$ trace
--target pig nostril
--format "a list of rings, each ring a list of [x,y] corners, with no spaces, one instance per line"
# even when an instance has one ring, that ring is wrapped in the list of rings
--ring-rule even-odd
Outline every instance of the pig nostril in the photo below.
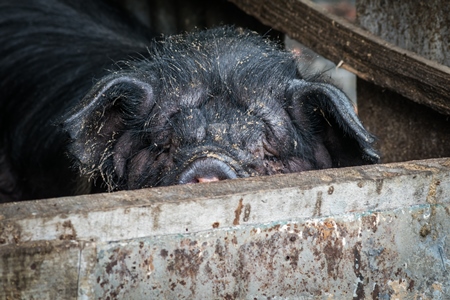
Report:
[[[219,160],[211,158],[203,158],[195,161],[191,164],[180,174],[178,182],[180,184],[201,183],[219,181],[221,180],[237,178],[236,173],[232,170],[230,166],[223,162]]]
[[[200,183],[213,182],[220,181],[221,179],[215,176],[213,177],[200,176],[191,178],[189,178],[189,174],[188,176],[184,176],[184,178],[178,183],[183,184]]]
[[[220,180],[217,176],[213,176],[211,177],[202,177],[196,178],[197,183],[201,183],[210,182],[220,181]]]

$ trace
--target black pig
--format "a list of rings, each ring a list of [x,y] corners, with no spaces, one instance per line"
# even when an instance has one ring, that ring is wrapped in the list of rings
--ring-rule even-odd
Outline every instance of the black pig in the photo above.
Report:
[[[380,159],[372,147],[373,138],[363,127],[344,93],[332,85],[306,77],[298,71],[295,55],[252,32],[225,27],[156,39],[117,11],[100,1],[57,0],[3,0],[0,4],[0,198],[4,201],[50,197],[74,194],[200,182],[374,163]]]

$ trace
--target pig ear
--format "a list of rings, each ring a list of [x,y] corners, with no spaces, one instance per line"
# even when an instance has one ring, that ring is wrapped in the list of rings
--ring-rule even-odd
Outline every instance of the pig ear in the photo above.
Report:
[[[295,79],[292,83],[289,89],[290,97],[293,102],[290,108],[292,116],[300,131],[307,130],[317,135],[312,138],[315,142],[317,149],[323,149],[323,145],[330,155],[333,167],[340,167],[374,163],[378,162],[380,158],[372,146],[375,138],[364,128],[355,112],[355,109],[346,95],[340,90],[331,84],[316,82],[310,82],[300,79]]]
[[[84,173],[91,173],[99,171],[102,176],[112,173],[123,173],[124,163],[122,158],[126,156],[126,152],[131,151],[132,141],[131,134],[128,130],[129,124],[139,116],[143,116],[151,110],[154,104],[153,88],[145,79],[134,73],[117,73],[105,77],[96,84],[83,99],[80,104],[70,111],[62,122],[64,130],[69,133],[71,140],[69,151],[75,157]]]

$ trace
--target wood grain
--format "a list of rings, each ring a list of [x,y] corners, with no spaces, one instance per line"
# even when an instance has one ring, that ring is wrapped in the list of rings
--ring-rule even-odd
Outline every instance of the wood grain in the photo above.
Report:
[[[244,11],[260,20],[261,22],[285,33],[289,36],[346,69],[354,73],[359,77],[381,87],[390,89],[420,104],[426,105],[443,114],[450,115],[450,68],[424,58],[410,51],[402,49],[387,42],[339,17],[329,14],[313,3],[303,0],[229,0]]]

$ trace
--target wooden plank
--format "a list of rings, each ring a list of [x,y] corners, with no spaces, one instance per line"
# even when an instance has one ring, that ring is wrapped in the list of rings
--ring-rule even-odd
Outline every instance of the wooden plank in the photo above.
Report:
[[[400,47],[414,52],[426,58],[450,67],[450,40],[449,36],[450,18],[450,6],[448,0],[408,1],[410,0],[365,0],[356,2],[356,6],[359,26],[391,43]]]
[[[358,79],[357,86],[357,93],[360,100],[358,108],[359,114],[365,125],[378,139],[377,147],[383,155],[382,162],[403,161],[436,157],[450,157],[450,117],[438,113],[428,108],[413,102],[396,93],[375,85],[362,79]],[[450,22],[450,10],[446,0],[432,0],[427,2],[403,0],[368,0],[370,1],[356,1],[356,8],[359,16],[357,21],[359,25],[380,37],[398,46],[412,51],[432,60],[445,64],[450,65],[448,29]]]
[[[362,100],[358,102],[358,112],[366,128],[377,137],[377,142],[376,147],[381,153],[381,159],[383,163],[407,161],[412,160],[442,157],[450,157],[450,117],[439,113],[429,108],[411,101],[404,97],[390,90],[384,89],[361,79],[357,80],[357,90],[358,98]]]
[[[450,114],[450,68],[424,58],[410,51],[402,49],[387,42],[339,17],[331,15],[309,1],[303,0],[230,0],[244,11],[260,20],[261,22],[285,33],[313,50],[360,77],[379,86],[393,90],[406,97],[418,103],[426,105],[444,114]]]

